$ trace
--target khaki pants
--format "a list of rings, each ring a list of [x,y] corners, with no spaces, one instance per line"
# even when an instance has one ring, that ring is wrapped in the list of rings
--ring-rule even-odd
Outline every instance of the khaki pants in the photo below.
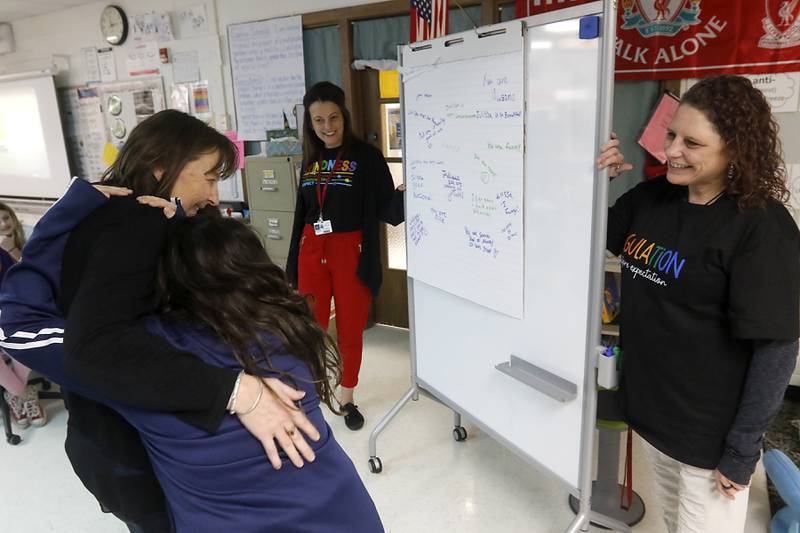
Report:
[[[745,523],[749,493],[749,488],[738,493],[733,501],[726,498],[717,491],[715,484],[714,471],[695,467],[682,463],[664,454],[642,439],[643,443],[651,458],[657,494],[664,510],[664,519],[668,533],[743,533]]]

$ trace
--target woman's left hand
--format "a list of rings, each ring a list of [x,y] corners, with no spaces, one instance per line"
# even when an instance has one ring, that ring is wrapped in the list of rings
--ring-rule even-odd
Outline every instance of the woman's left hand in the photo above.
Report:
[[[750,485],[741,485],[733,482],[726,477],[717,470],[714,470],[715,484],[717,489],[722,495],[731,500],[734,500],[737,493],[745,489]]]
[[[397,190],[401,192],[405,192],[406,188],[405,184],[400,184],[397,188]]]
[[[136,197],[139,203],[158,208],[162,208],[167,219],[170,219],[175,216],[177,209],[176,204],[159,197],[147,195]]]

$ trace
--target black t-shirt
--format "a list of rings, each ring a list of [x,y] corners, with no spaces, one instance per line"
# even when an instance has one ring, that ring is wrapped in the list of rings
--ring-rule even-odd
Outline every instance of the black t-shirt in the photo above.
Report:
[[[402,192],[394,189],[394,183],[387,163],[378,149],[356,138],[346,150],[322,150],[322,179],[319,175],[319,160],[307,164],[301,177],[286,271],[291,282],[296,285],[298,276],[299,243],[305,225],[317,222],[320,212],[317,194],[317,184],[319,178],[321,194],[328,180],[328,186],[323,205],[323,219],[331,221],[333,233],[363,230],[361,251],[356,275],[376,296],[382,281],[382,269],[379,239],[379,221],[396,225],[404,221],[404,200]]]
[[[305,209],[303,218],[306,224],[314,224],[319,218],[319,197],[324,195],[323,204],[323,219],[332,221],[333,232],[349,232],[363,229],[364,217],[365,199],[369,192],[368,187],[375,186],[382,193],[379,197],[391,197],[394,186],[388,166],[379,151],[366,143],[356,142],[343,153],[337,149],[323,149],[321,153],[321,162],[322,170],[320,174],[320,161],[314,161],[305,167],[300,180],[300,191]],[[373,184],[366,181],[372,180]]]
[[[609,211],[607,249],[620,256],[622,268],[621,344],[623,351],[623,370],[619,401],[628,422],[657,449],[680,461],[700,468],[715,469],[723,451],[725,438],[735,418],[753,349],[753,339],[796,339],[800,333],[800,235],[786,208],[771,200],[765,209],[741,212],[734,196],[725,195],[709,206],[687,203],[687,190],[662,178],[641,184],[621,197]]]

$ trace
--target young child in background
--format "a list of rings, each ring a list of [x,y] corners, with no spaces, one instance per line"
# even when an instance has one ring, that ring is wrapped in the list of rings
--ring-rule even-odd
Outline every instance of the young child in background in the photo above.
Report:
[[[38,427],[43,426],[46,422],[46,414],[39,404],[37,390],[32,386],[27,386],[30,369],[11,359],[0,349],[0,383],[5,399],[9,403],[12,420],[16,425],[25,428],[32,424]],[[21,251],[25,241],[23,229],[15,213],[7,204],[0,202],[0,286],[9,268],[15,264],[21,258]],[[4,335],[0,330],[0,341]]]

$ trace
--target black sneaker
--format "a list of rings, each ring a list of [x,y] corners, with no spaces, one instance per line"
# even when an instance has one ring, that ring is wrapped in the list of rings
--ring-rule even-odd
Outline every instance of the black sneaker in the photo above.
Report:
[[[342,408],[345,414],[344,415],[345,423],[348,428],[353,431],[361,429],[364,424],[364,418],[358,409],[357,406],[352,403],[346,403]]]

